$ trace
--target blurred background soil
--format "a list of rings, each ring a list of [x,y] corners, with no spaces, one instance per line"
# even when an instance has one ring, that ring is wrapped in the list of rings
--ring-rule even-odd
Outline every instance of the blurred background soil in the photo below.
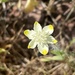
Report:
[[[27,49],[27,46],[30,40],[25,36],[23,32],[24,32],[25,29],[33,29],[34,22],[37,21],[43,26],[41,27],[43,27],[49,24],[53,24],[55,29],[53,34],[52,34],[58,41],[58,45],[59,45],[61,49],[65,49],[65,47],[69,45],[70,41],[75,37],[75,9],[74,11],[75,5],[75,1],[73,0],[51,0],[54,1],[51,5],[49,2],[49,0],[39,0],[39,4],[32,12],[26,13],[23,10],[24,5],[25,7],[26,1],[27,0],[22,0],[21,7],[20,9],[17,8],[18,0],[9,0],[9,1],[5,3],[5,9],[3,9],[3,5],[1,3],[0,6],[0,48],[2,48],[6,50],[8,52],[4,52],[0,53],[0,75],[75,75],[75,73],[74,69],[71,68],[66,66],[66,64],[65,64],[60,61],[41,62],[39,59],[41,58],[39,57],[43,57],[45,56],[40,56],[38,55],[38,51],[37,49],[31,50],[33,49]],[[74,52],[75,50],[75,45],[72,45],[68,50],[72,52]],[[63,72],[66,71],[66,74]]]

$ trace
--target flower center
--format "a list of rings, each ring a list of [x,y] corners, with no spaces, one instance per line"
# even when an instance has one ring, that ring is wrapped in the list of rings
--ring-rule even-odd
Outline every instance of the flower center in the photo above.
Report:
[[[35,36],[34,36],[36,41],[40,43],[46,43],[46,42],[48,35],[46,33],[42,32],[37,32]]]

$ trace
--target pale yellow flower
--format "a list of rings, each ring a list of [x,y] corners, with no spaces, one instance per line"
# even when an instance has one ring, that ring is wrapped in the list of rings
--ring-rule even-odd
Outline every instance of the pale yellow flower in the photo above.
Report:
[[[50,35],[53,33],[54,29],[53,25],[44,26],[46,27],[42,28],[41,26],[38,22],[35,22],[34,25],[34,30],[25,30],[24,33],[31,41],[29,42],[28,47],[29,48],[33,49],[37,46],[38,49],[41,54],[46,55],[48,53],[49,49],[48,45],[50,44],[54,44],[58,42],[57,41],[53,36]]]

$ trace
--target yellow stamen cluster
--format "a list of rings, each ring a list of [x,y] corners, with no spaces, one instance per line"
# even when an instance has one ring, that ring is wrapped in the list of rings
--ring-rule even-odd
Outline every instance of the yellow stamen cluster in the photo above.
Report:
[[[28,49],[32,48],[30,47],[32,46],[28,45]]]
[[[45,49],[43,51],[42,49],[42,54],[45,55],[49,52]]]
[[[53,42],[54,44],[57,43],[57,40],[54,39]]]
[[[34,24],[34,25],[38,25],[38,24],[37,20]]]
[[[29,33],[29,30],[25,30],[24,33],[26,35],[30,34]]]
[[[49,25],[49,29],[52,30],[54,29],[52,25]]]

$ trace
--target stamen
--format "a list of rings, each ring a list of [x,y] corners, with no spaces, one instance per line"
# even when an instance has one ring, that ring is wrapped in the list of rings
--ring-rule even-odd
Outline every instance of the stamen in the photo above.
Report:
[[[30,44],[29,46],[28,44],[28,49],[31,48]]]
[[[34,24],[34,25],[38,25],[38,24],[37,20]]]
[[[49,29],[52,30],[53,30],[53,25],[49,25]]]
[[[30,34],[29,33],[29,30],[25,30],[24,33],[26,35]]]
[[[54,44],[57,43],[57,40],[54,39],[53,42]]]
[[[49,52],[45,49],[43,51],[42,49],[42,54],[45,55]]]

